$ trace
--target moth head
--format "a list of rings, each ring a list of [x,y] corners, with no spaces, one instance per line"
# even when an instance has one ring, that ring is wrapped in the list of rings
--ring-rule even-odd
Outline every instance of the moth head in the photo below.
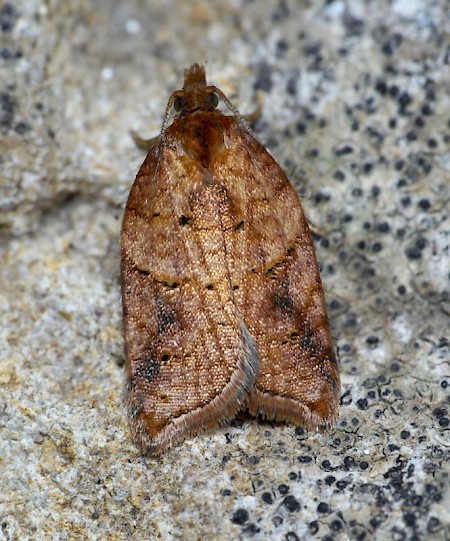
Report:
[[[169,105],[173,105],[174,110],[178,116],[185,116],[197,112],[206,112],[215,110],[219,103],[219,97],[214,87],[206,87],[194,86],[195,87],[184,88],[173,93],[169,101]]]
[[[223,101],[230,111],[237,117],[244,128],[250,133],[252,133],[245,120],[220,89],[215,86],[208,86],[206,80],[205,67],[198,64],[193,64],[190,68],[186,69],[184,75],[185,76],[183,88],[172,93],[169,99],[162,131],[164,131],[167,126],[170,114],[173,108],[178,117],[185,117],[192,114],[200,112],[211,112],[217,109],[219,102],[219,98]]]

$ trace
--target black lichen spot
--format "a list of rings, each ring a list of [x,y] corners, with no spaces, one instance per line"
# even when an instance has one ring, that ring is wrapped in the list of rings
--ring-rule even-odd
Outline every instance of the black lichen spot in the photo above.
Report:
[[[18,18],[18,14],[12,3],[6,2],[0,9],[0,29],[5,33],[11,31],[15,23]]]
[[[427,533],[432,534],[436,534],[440,529],[441,531],[442,525],[440,521],[437,517],[430,517],[430,518],[427,525]]]
[[[330,509],[329,510],[329,505],[325,502],[320,502],[317,507],[317,511],[322,514],[324,513],[328,513]]]
[[[304,122],[300,121],[296,124],[296,129],[299,134],[302,135],[306,132],[307,126]]]
[[[368,137],[372,140],[373,144],[377,145],[381,145],[383,143],[385,135],[380,131],[371,126],[368,126],[365,131]]]
[[[321,468],[325,470],[326,471],[331,471],[334,469],[331,464],[329,460],[323,460],[321,464]]]
[[[1,58],[5,60],[9,60],[13,57],[13,53],[10,49],[6,48],[2,48],[0,52],[0,54]]]
[[[376,185],[372,187],[371,192],[372,196],[375,198],[376,198],[380,195],[381,191],[380,187]]]
[[[330,199],[330,195],[319,191],[320,192],[315,193],[313,198],[315,203],[318,204],[322,202],[328,202]]]
[[[373,164],[369,162],[366,162],[363,166],[363,172],[366,174],[370,174],[372,172],[373,168]]]
[[[335,532],[339,532],[343,530],[343,526],[341,521],[337,520],[333,520],[330,525],[330,529]]]
[[[336,170],[333,175],[333,177],[336,181],[341,182],[343,182],[345,179],[345,173],[340,170]]]
[[[399,105],[399,113],[404,114],[407,108],[412,102],[413,101],[411,96],[410,95],[407,91],[402,91],[399,95],[397,100]]]
[[[382,233],[386,233],[390,231],[390,226],[388,222],[382,222],[377,225],[377,230]]]
[[[364,33],[365,24],[364,20],[361,19],[347,13],[343,16],[343,21],[345,28],[347,36],[352,37],[360,36]]]
[[[18,105],[16,100],[10,93],[6,92],[0,92],[0,105],[1,109],[0,118],[0,126],[6,130],[12,128],[14,116]]]
[[[425,123],[425,121],[423,117],[420,116],[415,118],[414,124],[419,128],[424,127]]]
[[[247,510],[240,508],[235,511],[231,519],[231,522],[237,525],[241,525],[245,524],[248,520],[249,518],[249,514]]]
[[[427,239],[424,237],[418,237],[413,244],[407,247],[405,251],[406,256],[411,260],[419,260],[422,256],[422,252],[428,243]]]
[[[256,80],[253,86],[255,90],[262,90],[266,92],[270,91],[272,87],[272,67],[266,62],[264,61],[259,64],[258,69]]]
[[[282,58],[285,56],[285,52],[289,49],[289,44],[286,39],[282,38],[277,41],[276,46],[276,53],[275,53],[277,58]]]
[[[447,415],[447,410],[443,408],[435,408],[432,413],[435,418],[439,420],[443,418]]]
[[[426,116],[430,116],[433,115],[434,112],[431,106],[427,103],[423,105],[421,109],[422,114]]]
[[[396,98],[399,95],[400,89],[397,85],[391,85],[389,88],[389,94],[392,98]]]
[[[31,130],[31,129],[30,125],[22,121],[20,122],[19,122],[14,126],[14,130],[20,135],[22,135]]]
[[[277,515],[278,516],[273,517],[272,521],[275,527],[276,527],[280,526],[283,522],[283,518],[281,516]]]
[[[374,530],[378,529],[383,522],[385,520],[378,514],[371,518],[369,522],[371,526]]]
[[[298,75],[293,75],[288,78],[286,86],[286,90],[288,94],[295,96],[297,92]]]
[[[376,347],[378,344],[380,340],[379,339],[377,336],[372,335],[368,337],[367,336],[366,342],[369,346]]]
[[[431,206],[429,199],[423,198],[425,199],[421,199],[418,203],[418,207],[423,210],[428,210]]]
[[[264,502],[269,505],[271,505],[273,502],[273,498],[272,494],[268,492],[264,492],[261,497]]]
[[[339,157],[353,153],[354,151],[353,147],[347,144],[343,145],[334,149],[334,153],[336,157]]]
[[[363,411],[367,409],[368,405],[368,403],[367,399],[363,398],[365,399],[358,399],[356,402],[357,408]]]
[[[305,45],[303,49],[303,53],[307,56],[317,56],[321,53],[322,44],[317,42],[310,42]]]
[[[271,14],[271,18],[273,22],[278,22],[283,20],[290,16],[291,12],[291,11],[287,3],[283,0],[279,2],[278,2],[275,8],[272,12]]]
[[[242,530],[245,535],[249,537],[253,537],[255,535],[260,532],[260,528],[257,527],[256,524],[252,523],[250,523]]]
[[[347,487],[348,483],[348,482],[344,480],[339,480],[336,484],[336,486],[339,490],[343,490]]]
[[[387,91],[388,91],[388,87],[385,81],[383,80],[378,80],[376,84],[375,85],[375,89],[378,93],[382,95],[386,95]]]
[[[347,455],[344,459],[343,464],[343,469],[346,471],[348,471],[355,468],[356,464],[354,457],[348,456]]]
[[[300,509],[300,505],[297,499],[292,495],[287,495],[282,502],[282,506],[283,504],[289,512],[298,512]]]
[[[393,362],[390,367],[391,371],[395,373],[398,373],[400,370],[400,366],[397,362]]]

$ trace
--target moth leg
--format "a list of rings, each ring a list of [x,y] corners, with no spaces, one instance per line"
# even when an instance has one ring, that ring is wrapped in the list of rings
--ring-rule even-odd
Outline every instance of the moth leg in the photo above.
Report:
[[[243,115],[244,120],[248,123],[250,124],[254,124],[261,116],[262,110],[262,100],[259,94],[258,94],[256,98],[257,102],[256,109],[255,107],[254,111],[246,115]]]
[[[130,134],[136,146],[148,152],[149,151],[153,148],[158,141],[159,139],[159,135],[151,138],[150,139],[146,139],[140,136],[136,131],[132,130],[130,130]]]

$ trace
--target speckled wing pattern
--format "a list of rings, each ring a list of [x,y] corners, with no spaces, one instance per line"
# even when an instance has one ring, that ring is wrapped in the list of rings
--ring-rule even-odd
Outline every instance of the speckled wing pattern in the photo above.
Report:
[[[203,68],[195,64],[187,71],[184,89],[174,93],[168,103],[181,107],[178,116],[153,145],[132,187],[124,216],[121,238],[123,307],[129,383],[128,412],[134,438],[145,452],[157,453],[199,431],[225,422],[242,409],[273,419],[320,429],[333,424],[338,413],[339,377],[331,340],[320,278],[312,240],[298,196],[280,168],[267,152],[243,127],[238,117],[224,115],[216,109],[211,97],[219,89],[207,87]]]

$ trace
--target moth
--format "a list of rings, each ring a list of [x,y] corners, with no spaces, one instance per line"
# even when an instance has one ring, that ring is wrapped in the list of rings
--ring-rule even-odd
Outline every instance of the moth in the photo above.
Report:
[[[274,421],[284,421],[316,430],[332,427],[338,415],[340,380],[329,328],[320,276],[312,238],[299,197],[279,165],[249,131],[246,123],[219,88],[207,85],[204,67],[195,64],[186,70],[183,88],[170,95],[161,134],[147,143],[149,150],[131,189],[124,215],[121,234],[121,279],[128,378],[128,414],[133,438],[145,453],[159,453],[190,436],[228,421],[242,409]],[[220,97],[233,114],[225,115],[217,108]],[[169,126],[172,107],[177,115]]]

